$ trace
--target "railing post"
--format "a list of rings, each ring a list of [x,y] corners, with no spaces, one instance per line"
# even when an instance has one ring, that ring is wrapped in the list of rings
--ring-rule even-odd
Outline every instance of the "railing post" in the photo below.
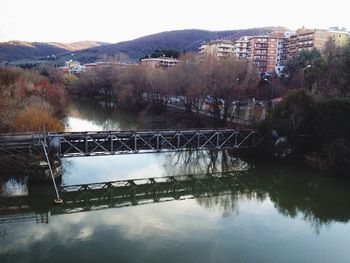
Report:
[[[134,152],[137,152],[137,136],[135,131],[134,134]]]
[[[88,152],[88,139],[86,135],[84,136],[85,144],[85,155],[88,156],[89,155]]]
[[[159,152],[160,150],[160,136],[158,131],[156,132],[157,140],[157,146],[156,148]]]
[[[219,132],[216,132],[217,136],[217,139],[216,148],[219,149]]]

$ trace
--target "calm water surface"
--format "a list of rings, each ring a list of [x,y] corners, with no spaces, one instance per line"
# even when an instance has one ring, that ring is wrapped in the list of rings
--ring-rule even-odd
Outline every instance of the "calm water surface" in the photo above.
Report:
[[[195,152],[191,153],[164,153],[63,159],[62,186],[140,178],[163,177],[193,174],[200,178],[206,174],[229,174],[235,178],[233,185],[213,180],[211,185],[199,180],[202,185],[189,190],[185,195],[175,196],[169,188],[160,199],[125,200],[117,205],[108,203],[93,206],[82,203],[74,207],[52,205],[52,187],[28,184],[24,181],[3,181],[1,193],[3,197],[0,212],[0,262],[227,262],[350,262],[350,208],[350,182],[344,179],[336,179],[321,175],[301,167],[247,163],[229,152]],[[156,124],[140,125],[136,115],[106,109],[90,103],[76,102],[69,107],[68,130],[85,130],[134,129],[149,128]]]

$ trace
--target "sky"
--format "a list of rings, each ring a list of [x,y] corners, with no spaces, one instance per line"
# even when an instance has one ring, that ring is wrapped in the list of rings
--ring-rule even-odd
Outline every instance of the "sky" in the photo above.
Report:
[[[284,26],[292,30],[302,27],[313,28],[328,28],[332,26],[338,26],[350,29],[350,20],[348,16],[348,8],[346,0],[319,1],[307,0],[252,0],[246,1],[224,0],[217,1],[213,0],[172,0],[83,0],[0,0],[0,41],[18,40],[46,42],[50,41],[61,42],[71,42],[83,40],[91,40],[114,43],[137,38],[143,36],[164,31],[185,29],[230,30],[269,26]]]

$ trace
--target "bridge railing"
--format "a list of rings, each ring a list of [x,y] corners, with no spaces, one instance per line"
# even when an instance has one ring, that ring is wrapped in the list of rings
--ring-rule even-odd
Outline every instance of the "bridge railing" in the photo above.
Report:
[[[17,149],[21,149],[25,148],[32,147],[38,144],[40,140],[44,140],[47,136],[47,134],[43,133],[26,133],[24,134],[0,134],[0,149],[12,149],[16,148]]]

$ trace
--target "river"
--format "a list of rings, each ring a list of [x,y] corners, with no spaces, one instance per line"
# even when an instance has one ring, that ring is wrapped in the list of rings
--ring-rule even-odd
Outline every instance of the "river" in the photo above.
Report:
[[[301,166],[273,163],[262,163],[243,160],[231,152],[198,152],[143,154],[95,157],[69,158],[62,160],[62,179],[60,187],[93,183],[160,177],[169,182],[172,177],[177,178],[195,175],[198,180],[180,196],[174,192],[185,182],[177,182],[158,192],[162,197],[139,196],[136,200],[123,196],[122,201],[87,204],[83,202],[70,206],[57,207],[53,203],[52,185],[33,185],[24,180],[13,179],[2,182],[1,188],[0,223],[0,262],[203,262],[349,262],[350,254],[350,190],[350,181],[321,174]],[[67,130],[135,130],[145,128],[163,128],[159,122],[143,122],[134,114],[87,102],[75,101],[68,107]],[[214,175],[209,181],[205,179],[208,174]],[[223,174],[234,178],[222,179]]]

